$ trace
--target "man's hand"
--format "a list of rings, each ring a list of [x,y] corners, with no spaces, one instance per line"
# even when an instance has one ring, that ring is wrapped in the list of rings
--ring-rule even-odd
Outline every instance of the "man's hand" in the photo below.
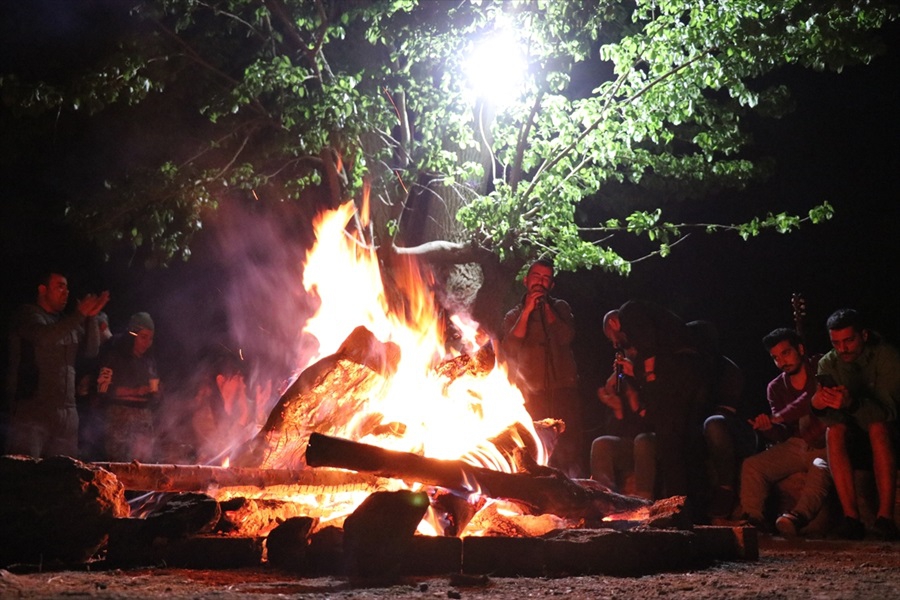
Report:
[[[773,425],[773,420],[769,414],[762,413],[751,419],[747,420],[754,430],[763,431],[767,431],[771,429]]]
[[[617,375],[614,372],[607,380],[604,386],[600,387],[597,392],[598,397],[603,404],[612,409],[616,418],[623,419],[623,403],[622,399],[615,391]]]
[[[89,294],[77,302],[77,310],[85,317],[94,317],[104,308],[108,301],[110,296],[108,291],[105,291],[98,295]]]
[[[811,400],[812,406],[818,409],[831,408],[837,410],[843,409],[850,405],[852,399],[846,386],[824,387],[820,385]]]
[[[620,368],[621,373],[629,377],[634,377],[634,366],[632,362],[621,353],[617,351],[613,365],[614,371]]]
[[[546,295],[547,289],[536,287],[528,291],[526,295],[523,310],[526,312],[530,312],[536,308],[538,309],[542,309],[546,303]]]

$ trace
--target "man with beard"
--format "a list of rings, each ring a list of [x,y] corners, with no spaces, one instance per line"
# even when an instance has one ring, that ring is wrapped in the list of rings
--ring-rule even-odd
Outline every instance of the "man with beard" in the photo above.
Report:
[[[858,312],[852,309],[841,309],[831,314],[826,323],[832,348],[820,361],[818,367],[819,386],[811,400],[813,412],[827,424],[826,436],[828,461],[844,516],[843,521],[837,531],[839,536],[849,539],[862,539],[866,532],[860,516],[853,474],[855,450],[871,449],[871,457],[864,468],[872,468],[878,493],[878,509],[872,532],[879,538],[891,541],[900,537],[893,515],[896,492],[895,430],[900,396],[900,353],[882,340],[877,334],[865,328]]]
[[[530,266],[524,280],[526,292],[521,302],[505,315],[503,327],[504,334],[500,346],[500,358],[507,363],[510,379],[523,394],[527,411],[534,420],[551,418],[562,420],[566,425],[550,458],[550,465],[558,468],[570,476],[581,477],[585,473],[581,434],[581,412],[576,364],[571,346],[575,333],[574,319],[569,304],[548,294],[555,284],[553,264],[546,260],[538,260]]]
[[[810,413],[810,400],[816,389],[815,374],[819,356],[808,357],[799,334],[792,329],[778,328],[763,337],[763,345],[781,373],[767,384],[767,399],[772,413],[761,413],[751,420],[752,427],[769,442],[774,444],[764,451],[744,459],[741,474],[740,499],[745,519],[764,532],[772,530],[764,519],[764,505],[772,485],[796,473],[806,473],[804,487],[793,509],[779,516],[775,524],[779,532],[787,537],[794,537],[814,518],[822,507],[831,485],[830,475],[825,462],[825,425]]]
[[[78,355],[96,356],[99,348],[99,331],[95,318],[109,300],[109,293],[89,294],[79,300],[75,311],[66,315],[62,314],[68,302],[69,290],[67,278],[57,271],[43,273],[39,281],[36,302],[22,307],[11,328],[9,366],[7,388],[11,417],[6,452],[10,454],[22,454],[40,458],[57,455],[78,456],[78,417],[76,405],[75,365]]]

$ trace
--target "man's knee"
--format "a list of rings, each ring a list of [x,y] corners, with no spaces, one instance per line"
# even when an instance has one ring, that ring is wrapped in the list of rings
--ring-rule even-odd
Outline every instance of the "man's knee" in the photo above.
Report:
[[[611,452],[616,445],[615,438],[606,436],[594,439],[591,445],[591,453],[602,453]]]
[[[880,456],[888,456],[893,457],[895,444],[893,428],[893,423],[879,422],[875,422],[868,425],[868,434],[873,454]]]
[[[826,441],[829,449],[846,449],[848,428],[846,424],[840,423],[839,424],[829,425],[826,430]]]
[[[768,457],[763,455],[766,453],[760,453],[744,459],[741,464],[741,476],[754,476],[760,474],[763,470],[764,458]]]

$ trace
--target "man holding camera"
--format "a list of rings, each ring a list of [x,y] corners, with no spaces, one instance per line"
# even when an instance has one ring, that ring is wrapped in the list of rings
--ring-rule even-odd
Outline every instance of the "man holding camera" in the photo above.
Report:
[[[878,493],[878,510],[872,533],[885,540],[899,539],[898,530],[893,518],[896,489],[895,429],[900,398],[900,353],[864,327],[859,313],[851,309],[841,309],[831,314],[826,324],[833,348],[820,361],[818,366],[819,384],[811,402],[813,412],[828,425],[826,436],[828,461],[844,515],[844,519],[837,532],[842,538],[862,539],[866,532],[860,516],[853,474],[855,452],[871,449],[870,461]]]
[[[560,469],[570,476],[580,477],[584,475],[581,429],[581,410],[578,389],[577,369],[571,345],[575,335],[574,318],[568,302],[548,295],[555,283],[553,263],[544,259],[533,262],[524,279],[526,292],[521,302],[506,314],[503,325],[504,336],[500,344],[500,359],[507,363],[510,380],[523,394],[526,409],[534,420],[551,418],[562,420],[566,425],[550,458],[550,465]]]

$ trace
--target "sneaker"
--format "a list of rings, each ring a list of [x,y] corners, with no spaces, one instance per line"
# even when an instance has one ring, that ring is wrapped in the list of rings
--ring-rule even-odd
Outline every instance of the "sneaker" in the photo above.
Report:
[[[865,536],[866,532],[865,527],[862,522],[858,519],[846,516],[844,516],[841,523],[835,530],[835,535],[843,539],[852,540],[862,540]]]
[[[885,541],[892,541],[900,539],[900,532],[897,527],[896,523],[892,520],[885,517],[878,517],[875,521],[872,528],[873,534],[878,538]]]
[[[797,537],[802,529],[808,524],[808,519],[793,512],[786,512],[778,517],[775,522],[775,526],[778,532],[783,536],[789,538]]]

